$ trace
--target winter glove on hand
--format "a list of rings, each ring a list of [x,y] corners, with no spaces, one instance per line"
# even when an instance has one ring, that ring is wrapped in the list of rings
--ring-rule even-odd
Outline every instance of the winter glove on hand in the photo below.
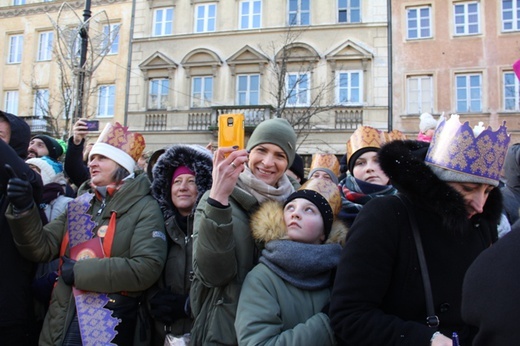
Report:
[[[7,196],[10,202],[13,206],[16,213],[21,213],[26,211],[32,208],[34,204],[33,195],[33,189],[30,183],[25,175],[21,178],[19,178],[10,165],[6,164],[5,168],[9,177],[7,188]]]
[[[164,289],[160,291],[150,299],[150,312],[153,318],[164,323],[170,324],[180,318],[188,317],[185,311],[186,302],[189,297],[188,295],[176,294],[167,289]]]
[[[68,285],[72,286],[74,283],[74,273],[73,269],[76,262],[76,261],[71,259],[67,256],[62,256],[61,276],[64,282]]]

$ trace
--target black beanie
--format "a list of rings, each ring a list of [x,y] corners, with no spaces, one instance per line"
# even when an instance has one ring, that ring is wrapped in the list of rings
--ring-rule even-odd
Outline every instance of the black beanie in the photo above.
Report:
[[[354,153],[351,156],[348,160],[348,169],[351,174],[353,174],[353,170],[356,160],[363,154],[371,151],[378,152],[380,148],[374,147],[365,147],[358,150]]]
[[[301,185],[303,183],[305,179],[304,168],[304,163],[302,157],[298,154],[296,152],[294,160],[289,170],[293,172],[299,179],[300,177],[300,181]]]
[[[58,141],[51,137],[46,135],[37,135],[32,138],[35,139],[39,139],[43,141],[46,147],[49,152],[48,156],[57,161],[59,158],[63,153],[63,149],[61,145],[60,145]]]

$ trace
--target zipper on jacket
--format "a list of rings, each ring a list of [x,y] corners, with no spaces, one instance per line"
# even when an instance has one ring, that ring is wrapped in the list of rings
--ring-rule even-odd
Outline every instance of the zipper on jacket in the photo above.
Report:
[[[101,201],[101,205],[96,214],[96,216],[102,215],[101,214],[106,206],[106,198],[103,198],[102,203]]]

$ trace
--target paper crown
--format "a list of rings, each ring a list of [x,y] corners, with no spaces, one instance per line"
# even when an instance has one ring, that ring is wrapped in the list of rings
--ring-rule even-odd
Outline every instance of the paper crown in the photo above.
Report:
[[[318,192],[322,196],[326,199],[330,206],[334,215],[337,215],[341,208],[342,203],[341,198],[339,191],[338,186],[331,181],[330,180],[313,178],[315,179],[310,179],[299,188],[298,191],[305,190],[310,190]]]
[[[395,130],[389,132],[385,132],[381,131],[369,126],[362,126],[356,129],[349,139],[346,145],[347,153],[347,162],[349,162],[352,155],[356,152],[361,149],[368,148],[380,149],[385,143],[395,140],[400,139],[406,139],[406,137],[402,132]]]
[[[108,123],[98,138],[91,151],[89,157],[95,154],[103,155],[111,159],[121,165],[131,173],[134,171],[136,161],[138,160],[145,148],[145,141],[143,136],[139,133],[128,131],[128,127],[124,126],[117,122],[114,124]]]
[[[317,168],[324,168],[328,169],[338,177],[340,173],[340,166],[339,161],[334,154],[324,153],[315,153],[313,156],[310,168],[310,172],[311,171]]]
[[[449,120],[443,119],[437,128],[433,136],[425,161],[430,164],[444,169],[470,175],[469,181],[482,182],[497,186],[510,140],[505,123],[494,133],[490,127],[484,129],[482,121],[473,129],[470,127],[469,122],[461,123],[458,114],[452,114]]]

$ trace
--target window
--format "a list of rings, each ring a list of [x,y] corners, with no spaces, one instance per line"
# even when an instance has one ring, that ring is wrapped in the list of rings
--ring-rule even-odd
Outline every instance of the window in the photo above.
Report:
[[[456,75],[456,111],[460,113],[473,112],[482,112],[482,94],[481,90],[482,78],[481,74],[467,74],[463,75]]]
[[[455,33],[455,35],[461,35],[480,34],[479,2],[465,2],[461,3],[454,4]]]
[[[516,31],[520,30],[520,1],[516,0],[502,0],[502,31]]]
[[[157,9],[154,11],[153,32],[153,36],[160,36],[171,35],[173,32],[173,8],[164,8],[162,9]]]
[[[19,95],[18,91],[7,91],[5,94],[4,104],[4,108],[5,112],[13,114],[18,114],[18,101]]]
[[[107,54],[117,54],[119,47],[119,34],[120,24],[112,24],[110,25],[104,25],[103,28],[104,37],[103,42],[103,47]]]
[[[9,37],[9,50],[8,63],[12,64],[17,63],[21,63],[22,58],[23,44],[23,36],[21,35],[14,35]]]
[[[407,114],[420,114],[426,112],[433,113],[433,76],[415,76],[407,78]]]
[[[363,94],[362,92],[363,88],[362,71],[338,71],[336,74],[336,95],[337,103],[347,105],[357,104],[361,104],[363,100]]]
[[[166,109],[167,107],[168,96],[169,88],[169,79],[164,78],[162,79],[150,79],[149,90],[148,109]]]
[[[310,25],[310,0],[289,0],[289,25],[297,26],[304,25]]]
[[[520,111],[520,84],[518,79],[513,72],[505,72],[503,75],[503,83],[504,87],[503,94],[504,99],[503,103],[504,105],[504,109],[508,111]]]
[[[42,117],[47,116],[49,113],[49,90],[47,89],[37,89],[35,93],[34,108],[34,115],[41,118]]]
[[[357,23],[361,22],[360,13],[361,15],[361,10],[360,6],[361,0],[338,0],[338,23]]]
[[[240,29],[252,29],[261,27],[261,23],[262,1],[260,0],[245,0],[240,2],[240,20],[239,18],[240,25]]]
[[[421,7],[409,8],[407,10],[407,39],[419,39],[428,38],[432,37],[431,30],[431,6],[425,6]]]
[[[215,32],[216,14],[216,4],[211,3],[209,4],[200,4],[195,7],[195,27],[194,31],[197,33],[208,32]]]
[[[237,75],[237,105],[259,105],[259,90],[260,74],[252,74],[250,75]]]
[[[310,98],[309,73],[289,73],[286,78],[287,102],[288,106],[308,106]]]
[[[115,105],[115,85],[101,85],[98,90],[98,104],[97,117],[113,117],[115,113],[114,111]]]
[[[26,1],[24,0],[14,0],[13,3],[14,6],[25,5]]]
[[[51,60],[52,56],[53,42],[53,34],[55,34],[51,31],[47,31],[49,32],[43,32],[39,34],[39,40],[38,53],[37,60],[40,61],[46,61]]]
[[[207,107],[211,105],[213,96],[213,77],[206,76],[204,77],[196,77],[192,78],[192,92],[191,97],[192,101],[191,103],[193,108],[202,107]]]

